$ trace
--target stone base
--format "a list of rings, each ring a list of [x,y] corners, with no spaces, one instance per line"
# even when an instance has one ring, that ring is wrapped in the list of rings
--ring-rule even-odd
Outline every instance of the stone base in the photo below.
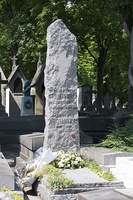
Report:
[[[44,135],[44,133],[40,132],[35,132],[31,134],[21,135],[20,138],[20,157],[24,159],[32,159],[36,150],[37,150],[41,147],[43,147]]]
[[[107,181],[97,176],[92,172],[89,170],[85,168],[81,168],[83,169],[70,170],[66,170],[69,172],[67,174],[65,169],[63,173],[64,175],[65,173],[67,177],[72,179],[73,181],[74,179],[74,184],[69,187],[70,188],[56,189],[48,189],[46,186],[47,175],[46,177],[45,175],[41,181],[42,182],[35,183],[37,184],[36,189],[37,194],[42,198],[40,199],[55,200],[77,200],[78,198],[78,194],[84,192],[96,190],[106,188],[123,188],[123,182],[117,181]],[[83,176],[83,175],[86,177],[85,179]],[[89,199],[91,200],[91,198]]]
[[[133,157],[133,153],[124,152],[120,151],[114,151],[110,149],[106,148],[98,147],[92,147],[88,148],[84,147],[86,148],[81,148],[81,154],[87,159],[93,159],[99,163],[99,164],[104,165],[115,165],[116,163],[116,157],[129,157],[129,156]]]
[[[28,96],[24,96],[23,98],[22,96],[21,103],[21,116],[27,116],[35,114],[33,112],[33,101],[32,97]]]

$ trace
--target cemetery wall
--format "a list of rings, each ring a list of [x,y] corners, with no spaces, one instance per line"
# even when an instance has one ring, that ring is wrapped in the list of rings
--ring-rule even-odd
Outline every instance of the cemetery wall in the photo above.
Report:
[[[44,116],[23,116],[19,117],[4,117],[0,118],[0,144],[14,143],[18,143],[19,141],[19,136],[25,134],[29,134],[35,132],[44,132],[44,125],[45,127],[44,120]],[[81,141],[80,139],[81,144],[83,144],[88,141],[84,138],[91,136],[93,138],[93,142],[96,143],[102,138],[104,138],[110,131],[112,126],[116,124],[117,123],[121,125],[125,125],[130,118],[126,117],[121,118],[109,117],[94,117],[80,116],[79,119],[80,135]],[[83,132],[84,134],[81,133]]]
[[[4,117],[0,118],[0,145],[3,144],[10,144],[19,143],[19,136],[25,134],[29,134],[35,132],[44,132],[44,117],[42,116],[23,116],[19,117]]]

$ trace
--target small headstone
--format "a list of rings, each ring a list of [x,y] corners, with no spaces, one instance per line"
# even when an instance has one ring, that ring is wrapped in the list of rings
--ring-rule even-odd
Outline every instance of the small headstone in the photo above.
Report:
[[[31,89],[30,93],[34,100],[34,114],[37,115],[44,115],[44,110],[45,100],[44,95],[45,91],[44,82],[44,72],[45,64],[42,64],[41,61],[41,55],[39,52],[39,58],[37,64],[37,69],[35,74],[30,85]]]
[[[120,100],[119,99],[117,106],[116,105],[117,110],[121,110],[122,108],[122,104]]]
[[[21,99],[23,95],[23,88],[25,79],[26,79],[19,65],[16,65],[16,56],[14,56],[12,60],[13,60],[12,69],[12,70],[8,78],[8,84],[5,89],[6,95],[6,111],[9,117],[10,116],[20,116],[21,112]]]
[[[24,92],[23,90],[24,96],[22,97],[21,104],[21,116],[26,116],[33,115],[33,101],[31,96],[30,95],[30,81],[28,80],[26,80],[24,86]]]
[[[70,32],[66,26],[62,21],[63,20],[58,19],[48,27],[47,34],[47,55],[44,82],[45,80],[45,99],[46,97],[45,115],[44,148],[50,148],[54,151],[59,150],[63,150],[66,152],[70,150],[75,151],[79,148],[79,125],[78,121],[77,98],[77,73],[76,69],[77,49],[77,44],[75,36]]]

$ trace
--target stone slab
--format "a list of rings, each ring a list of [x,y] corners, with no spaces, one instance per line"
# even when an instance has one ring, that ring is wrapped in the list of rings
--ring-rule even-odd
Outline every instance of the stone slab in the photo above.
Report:
[[[122,181],[123,181],[125,187],[128,188],[133,188],[133,176],[131,177],[132,176],[127,176],[127,174],[126,174],[122,171],[121,171],[116,168],[111,168],[110,170],[117,179],[117,180]]]
[[[20,138],[20,144],[26,147],[31,150],[35,151],[36,150],[42,146],[43,146],[44,134],[45,133],[39,132],[35,132],[31,134],[21,135]]]
[[[4,186],[11,190],[14,190],[15,188],[15,184],[14,175],[5,158],[3,154],[2,153],[1,151],[0,154],[0,188],[2,188]]]
[[[116,158],[116,167],[109,170],[117,177],[117,179],[122,181],[124,182],[124,186],[128,188],[133,188],[133,171],[132,173],[133,169],[133,157],[120,157]]]
[[[100,177],[87,168],[85,167],[83,168],[79,168],[75,170],[67,169],[63,170],[63,175],[74,180],[74,184],[78,187],[86,187],[90,188],[105,187],[111,187],[115,186],[115,187],[119,186],[123,186],[123,182],[117,181],[108,181]]]
[[[21,116],[27,116],[31,115],[31,117],[34,113],[33,112],[33,101],[32,97],[28,96],[23,96],[21,100]]]
[[[77,197],[78,193],[89,191],[89,193],[93,190],[107,188],[122,188],[123,186],[123,182],[121,181],[107,181],[102,178],[99,177],[87,168],[80,168],[82,169],[70,170],[64,170],[63,173],[65,176],[74,180],[74,184],[69,188],[62,189],[58,190],[47,190],[45,187],[45,183],[46,177],[44,177],[38,185],[37,190],[42,199],[45,199],[47,196],[49,200],[67,200],[71,199],[73,200],[77,200]],[[91,198],[88,200],[92,200]],[[113,198],[112,200],[114,200]]]
[[[15,190],[13,190],[11,191],[18,195],[22,198],[24,198],[24,193],[19,186],[15,183]],[[2,195],[3,197],[3,194],[1,190],[0,192],[0,196]],[[1,197],[0,200],[8,200],[4,198],[1,199]],[[8,187],[8,189],[9,189],[9,188]]]
[[[115,193],[117,192],[113,189],[103,189],[99,190],[92,191],[81,193],[78,195],[78,200],[127,200],[130,199],[126,196],[121,195],[123,194]]]
[[[44,133],[40,132],[35,132],[31,134],[21,135],[20,138],[20,157],[24,159],[32,159],[34,155],[35,151],[41,147],[43,147],[44,137]]]
[[[133,199],[133,189],[131,188],[132,189],[128,188],[125,188],[121,189],[115,189],[115,191],[122,195],[131,199]]]
[[[92,147],[88,148],[84,147],[85,148],[81,148],[80,153],[81,151],[81,155],[82,155],[87,159],[93,159],[99,163],[99,164],[106,165],[115,165],[116,163],[116,157],[126,157],[133,156],[133,153],[124,152],[120,151],[114,151],[110,149],[106,148],[98,147]]]
[[[117,157],[116,160],[116,166],[117,170],[124,171],[122,172],[128,176],[132,177],[133,179],[133,157]]]
[[[35,151],[32,151],[25,147],[26,146],[21,145],[20,148],[21,149],[20,153],[20,157],[25,160],[26,159],[33,159],[33,158]]]
[[[44,133],[39,132],[35,132],[31,134],[21,135],[20,138],[20,157],[23,159],[33,159],[35,151],[41,147],[43,147],[44,135]]]

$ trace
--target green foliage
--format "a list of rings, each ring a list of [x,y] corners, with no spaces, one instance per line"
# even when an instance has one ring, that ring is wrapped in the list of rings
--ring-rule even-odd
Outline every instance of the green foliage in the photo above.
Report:
[[[113,172],[107,171],[103,171],[101,177],[105,179],[105,180],[112,181],[116,180],[116,179],[112,173]]]
[[[61,189],[69,187],[73,184],[73,180],[71,179],[69,179],[63,176],[52,176],[48,178],[47,183],[47,187],[50,187],[52,189]]]
[[[73,180],[71,179],[67,179],[69,178],[64,177],[61,170],[55,167],[51,164],[47,165],[46,165],[42,167],[39,171],[36,176],[39,179],[37,180],[41,180],[44,174],[46,174],[48,178],[47,177],[46,187],[53,189],[60,189],[64,188],[69,187],[73,184]]]
[[[48,164],[50,165],[44,165],[39,171],[36,176],[39,180],[41,180],[44,174],[52,176],[50,175],[59,176],[62,174],[62,171],[57,168],[56,168],[52,165]]]
[[[119,12],[118,3],[123,7],[130,1],[119,1],[93,0],[89,1],[85,0],[80,1],[76,0],[73,1],[57,0],[46,1],[42,0],[39,1],[35,0],[30,1],[12,0],[13,1],[5,0],[0,0],[0,31],[1,29],[0,38],[0,65],[8,78],[11,68],[11,43],[16,40],[19,44],[19,46],[17,55],[19,59],[19,64],[23,71],[27,79],[31,80],[36,70],[36,66],[38,59],[38,53],[41,52],[42,56],[42,62],[45,63],[47,47],[46,44],[46,36],[47,28],[51,23],[57,19],[62,19],[72,33],[74,33],[77,39],[79,52],[78,53],[77,68],[78,66],[78,78],[79,84],[89,83],[94,86],[94,89],[104,83],[104,95],[107,91],[112,92],[112,84],[116,89],[116,94],[122,94],[122,98],[127,98],[128,81],[127,77],[129,57],[129,42],[123,33],[122,18]],[[100,77],[100,83],[97,84],[98,76]],[[98,74],[98,69],[102,69],[102,72]]]
[[[99,176],[105,179],[106,180],[110,181],[114,181],[116,179],[113,175],[112,172],[108,171],[102,171],[100,167],[95,160],[91,160],[91,159],[85,162],[86,167],[88,167],[88,168]]]
[[[113,130],[106,136],[106,139],[99,143],[97,146],[100,146],[119,150],[133,152],[133,119],[130,119],[126,124],[124,127],[119,126],[115,126]]]

